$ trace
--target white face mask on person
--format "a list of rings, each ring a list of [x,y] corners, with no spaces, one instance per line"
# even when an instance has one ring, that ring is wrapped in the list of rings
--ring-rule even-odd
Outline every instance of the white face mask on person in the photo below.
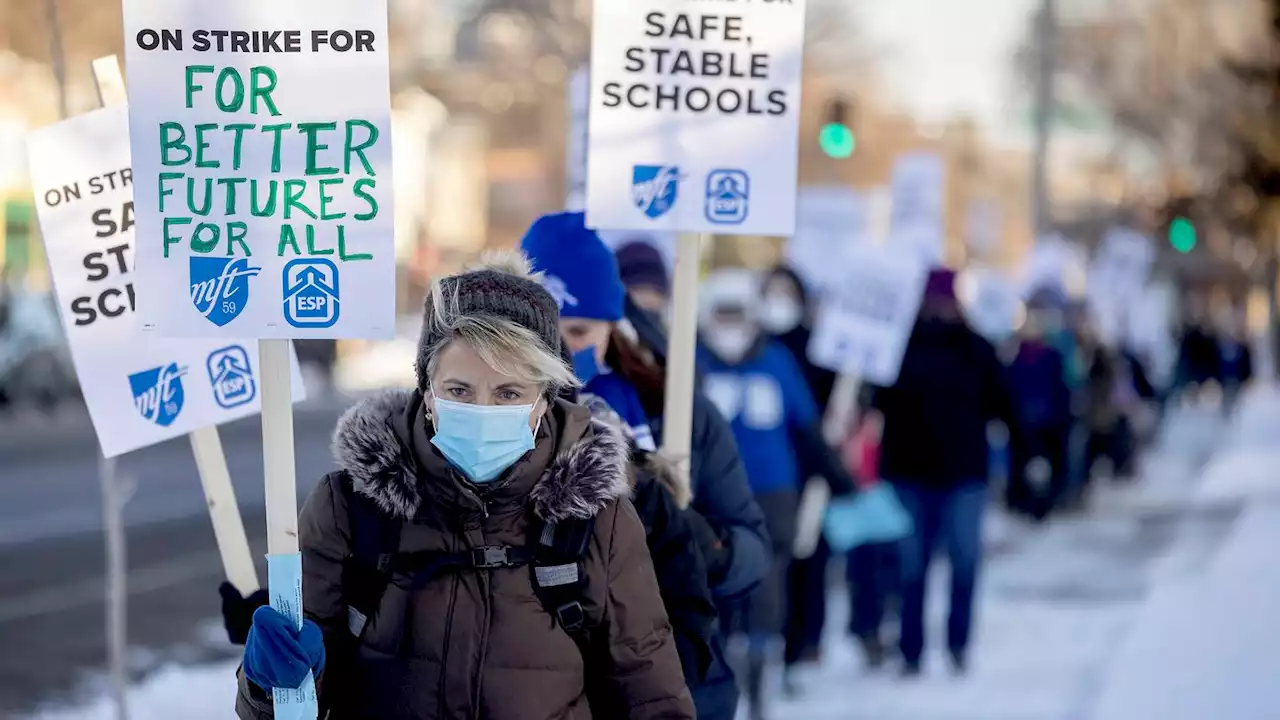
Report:
[[[757,334],[752,328],[742,325],[720,325],[708,328],[704,333],[704,340],[709,349],[721,359],[731,363],[741,361],[755,342]]]
[[[803,317],[803,309],[797,299],[787,296],[772,295],[765,298],[760,309],[760,321],[763,328],[771,334],[784,334],[794,329],[801,324]]]

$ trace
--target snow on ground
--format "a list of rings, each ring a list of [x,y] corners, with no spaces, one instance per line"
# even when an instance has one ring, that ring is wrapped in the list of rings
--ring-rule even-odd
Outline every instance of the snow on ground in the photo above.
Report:
[[[180,717],[184,720],[223,720],[234,717],[234,702],[236,691],[235,672],[239,661],[196,667],[171,665],[163,667],[149,676],[143,683],[132,688],[129,694],[129,720],[173,720]],[[36,715],[30,720],[117,720],[115,707],[110,698],[105,696],[84,707],[47,710]]]
[[[1280,615],[1280,566],[1275,561],[1276,548],[1280,546],[1280,395],[1273,387],[1255,393],[1236,418],[1226,445],[1207,469],[1197,494],[1198,501],[1220,505],[1233,500],[1244,507],[1241,517],[1205,572],[1174,577],[1157,589],[1116,656],[1111,677],[1102,692],[1091,720],[1128,720],[1132,718],[1159,718],[1163,720],[1197,720],[1220,717],[1235,720],[1271,720],[1280,716]]]
[[[897,677],[895,668],[868,674],[854,645],[840,635],[847,615],[839,599],[829,626],[823,665],[802,674],[805,692],[799,699],[775,701],[771,717],[781,720],[1070,720],[1087,718],[1111,671],[1111,656],[1145,607],[1152,588],[1178,569],[1203,568],[1209,549],[1220,542],[1235,516],[1216,507],[1188,510],[1199,480],[1198,463],[1217,444],[1220,414],[1208,408],[1188,408],[1171,416],[1159,449],[1144,461],[1142,481],[1131,486],[1101,487],[1086,515],[1052,521],[1044,528],[1032,528],[995,512],[990,516],[1012,546],[990,556],[982,581],[970,671],[964,678],[952,676],[939,644],[945,634],[947,572],[943,563],[930,580],[930,640],[933,645],[923,678],[906,681]],[[1129,714],[1104,720],[1164,717],[1158,714]]]
[[[1279,670],[1280,629],[1274,624],[1240,623],[1242,617],[1259,618],[1280,602],[1280,573],[1265,562],[1280,538],[1280,504],[1250,504],[1239,521],[1242,493],[1213,491],[1207,483],[1240,478],[1241,453],[1257,453],[1280,429],[1280,391],[1256,392],[1240,414],[1246,424],[1231,427],[1231,445],[1201,474],[1196,465],[1219,442],[1220,414],[1207,410],[1183,409],[1171,416],[1160,447],[1144,464],[1143,480],[1130,487],[1102,487],[1088,513],[1035,528],[998,513],[991,513],[986,535],[994,547],[982,580],[971,672],[964,678],[952,677],[936,645],[945,623],[945,563],[939,563],[930,594],[930,639],[935,645],[922,678],[903,682],[891,670],[868,675],[854,646],[840,635],[847,616],[843,593],[834,594],[823,665],[802,673],[803,697],[772,703],[774,720],[1111,720],[1224,717],[1240,720],[1280,717],[1275,704],[1263,715],[1256,704],[1225,715],[1214,711],[1212,689],[1247,699],[1280,695],[1271,681]],[[184,720],[222,720],[230,716],[235,689],[234,662],[196,667],[166,666],[130,691],[131,720],[170,720],[178,707]],[[48,710],[30,720],[107,720],[115,717],[111,703],[106,698],[80,708]],[[1169,694],[1167,681],[1182,684],[1183,706],[1157,703]],[[1262,459],[1249,475],[1255,495],[1266,470],[1280,466]],[[1173,666],[1170,656],[1202,652],[1210,661]],[[1268,584],[1241,590],[1243,578],[1268,577]]]

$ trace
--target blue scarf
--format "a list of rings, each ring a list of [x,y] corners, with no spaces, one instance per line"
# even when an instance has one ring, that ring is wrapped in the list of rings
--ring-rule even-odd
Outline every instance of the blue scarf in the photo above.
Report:
[[[589,407],[595,402],[603,401],[621,419],[639,449],[651,452],[656,451],[656,444],[644,410],[637,392],[630,382],[607,368],[601,368],[598,374],[587,381],[580,394],[580,403]]]

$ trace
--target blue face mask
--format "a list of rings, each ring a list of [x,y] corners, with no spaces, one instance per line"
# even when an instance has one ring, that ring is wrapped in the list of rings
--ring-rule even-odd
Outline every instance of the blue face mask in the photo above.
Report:
[[[445,458],[473,482],[480,484],[490,483],[534,447],[534,434],[528,423],[534,404],[515,406],[495,406],[477,405],[447,401],[435,396],[434,433],[431,442]]]
[[[596,347],[593,345],[585,348],[574,354],[572,358],[574,372],[577,377],[584,385],[588,383],[598,375],[600,371],[596,356]]]

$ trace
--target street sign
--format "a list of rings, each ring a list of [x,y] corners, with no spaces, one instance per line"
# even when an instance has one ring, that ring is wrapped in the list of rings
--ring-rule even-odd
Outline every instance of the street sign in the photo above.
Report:
[[[684,0],[595,1],[591,58],[586,221],[594,228],[788,236],[794,231],[798,124],[806,1],[742,3],[689,3]]]

